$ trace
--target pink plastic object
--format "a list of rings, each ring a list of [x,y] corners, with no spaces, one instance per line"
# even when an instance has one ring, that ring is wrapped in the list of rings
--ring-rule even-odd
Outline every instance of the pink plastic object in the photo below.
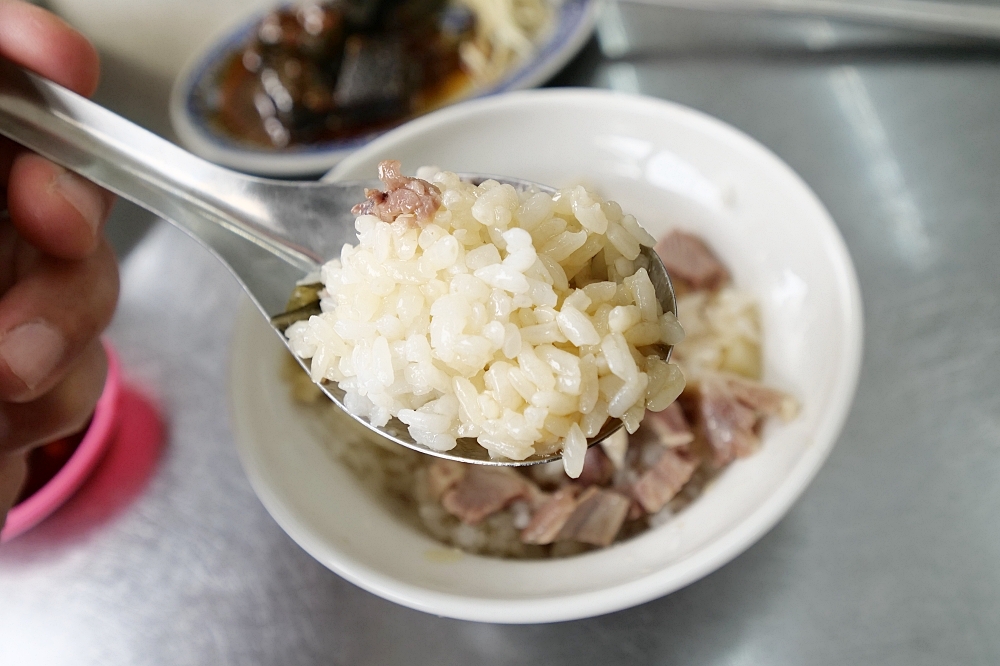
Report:
[[[108,371],[103,391],[98,401],[90,424],[78,447],[62,468],[39,490],[11,509],[0,535],[0,542],[5,542],[30,529],[46,518],[76,492],[91,473],[114,437],[119,415],[121,379],[118,357],[107,340],[103,341],[108,363]]]

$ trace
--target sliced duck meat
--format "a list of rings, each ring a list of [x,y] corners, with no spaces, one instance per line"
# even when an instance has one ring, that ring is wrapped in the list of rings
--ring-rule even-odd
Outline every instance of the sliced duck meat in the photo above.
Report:
[[[590,486],[577,498],[576,507],[563,526],[556,538],[559,541],[576,541],[597,546],[607,546],[613,542],[623,524],[632,501],[623,495],[614,491],[601,489],[596,486]]]
[[[764,415],[780,417],[784,421],[789,421],[797,415],[798,405],[794,398],[783,392],[747,378],[735,375],[727,374],[723,376],[726,386],[736,399],[746,406]]]
[[[656,434],[659,442],[665,446],[670,447],[680,446],[688,444],[694,440],[694,433],[684,414],[680,405],[676,402],[671,404],[665,409],[659,412],[647,412],[645,418],[647,423]]]
[[[610,482],[615,472],[615,465],[600,446],[591,446],[587,450],[582,471],[576,482],[585,487],[591,485],[605,485]]]
[[[673,231],[659,241],[655,248],[672,280],[691,290],[716,290],[731,280],[728,271],[706,244],[697,237],[680,231]]]
[[[699,464],[696,459],[677,449],[667,449],[655,464],[643,473],[632,489],[633,496],[647,513],[654,513],[660,511],[681,489],[690,479]]]
[[[648,514],[643,507],[638,501],[633,499],[630,505],[625,519],[629,521],[637,520]]]
[[[406,214],[413,215],[416,221],[422,225],[430,221],[441,204],[441,192],[435,185],[423,180],[402,175],[400,161],[387,160],[380,163],[378,167],[379,177],[387,188],[385,192],[375,189],[365,189],[366,201],[355,205],[352,209],[353,215],[372,214],[391,224],[398,216]]]
[[[529,506],[533,511],[538,509],[548,501],[551,496],[551,493],[546,492],[530,478],[522,474],[522,478],[525,480],[526,489],[524,497]]]
[[[702,433],[711,450],[711,461],[717,468],[728,464],[737,458],[746,456],[754,452],[760,443],[756,430],[757,423],[764,414],[751,405],[746,404],[740,399],[742,394],[739,390],[734,390],[735,383],[727,376],[720,373],[715,373],[702,376],[698,388],[699,398],[697,403]]]
[[[514,500],[523,497],[527,498],[530,491],[525,479],[510,469],[473,465],[468,467],[460,480],[442,496],[442,505],[447,511],[467,524],[476,525],[488,516],[504,508]]]
[[[413,181],[422,182],[426,182],[421,180],[403,175],[401,171],[401,162],[397,160],[383,160],[377,167],[379,178],[389,191],[408,187]]]
[[[543,545],[552,543],[576,508],[576,497],[578,490],[576,486],[570,485],[562,488],[554,493],[533,515],[528,525],[522,530],[520,538],[523,543]]]
[[[465,474],[467,466],[455,461],[444,459],[436,458],[427,466],[427,476],[428,490],[432,498],[439,499],[449,490],[462,479]]]

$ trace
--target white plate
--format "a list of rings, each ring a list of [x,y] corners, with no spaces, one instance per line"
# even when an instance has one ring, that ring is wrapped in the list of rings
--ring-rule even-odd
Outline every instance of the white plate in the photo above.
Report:
[[[207,70],[235,46],[245,40],[262,15],[259,11],[225,31],[191,59],[174,82],[169,105],[172,125],[181,143],[190,151],[216,163],[238,170],[269,176],[307,176],[321,173],[329,169],[345,156],[370,140],[372,136],[294,147],[280,151],[263,150],[245,146],[213,129],[194,104],[192,90]],[[593,30],[599,5],[598,0],[561,0],[557,5],[552,27],[537,48],[533,57],[493,86],[471,93],[478,97],[539,86],[553,76],[583,47]]]
[[[661,101],[597,91],[549,90],[510,94],[461,104],[412,122],[376,140],[340,164],[334,177],[370,177],[381,158],[399,158],[410,171],[427,162],[455,170],[500,173],[557,185],[585,179],[634,214],[657,236],[676,225],[703,235],[733,270],[737,285],[752,292],[760,301],[765,332],[765,380],[793,393],[803,404],[802,414],[790,424],[769,427],[759,453],[731,465],[700,498],[671,521],[623,543],[584,555],[555,561],[518,562],[470,556],[446,562],[437,543],[384,512],[295,417],[286,387],[276,379],[283,347],[249,305],[240,315],[233,347],[232,403],[236,437],[247,473],[265,506],[294,540],[326,566],[368,590],[399,603],[436,614],[472,620],[513,623],[544,622],[586,617],[635,605],[678,589],[721,566],[751,545],[781,518],[815,475],[836,441],[852,400],[861,360],[862,323],[860,294],[850,258],[832,220],[808,187],[773,154],[735,129],[695,111]]]

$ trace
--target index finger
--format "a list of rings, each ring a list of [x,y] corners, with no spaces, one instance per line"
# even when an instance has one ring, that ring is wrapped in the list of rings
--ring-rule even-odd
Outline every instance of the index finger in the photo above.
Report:
[[[87,39],[58,17],[38,7],[16,0],[0,0],[0,56],[82,95],[90,97],[96,89],[99,78],[99,60],[97,52]],[[12,162],[19,147],[7,139],[0,137],[0,189],[7,183]]]
[[[74,91],[85,96],[91,96],[96,89],[99,77],[99,61],[97,52],[87,39],[58,17],[42,9],[18,0],[0,0],[0,56]]]
[[[0,138],[0,210],[9,206],[11,219],[22,236],[44,252],[67,259],[81,258],[96,248],[98,232],[114,199],[110,194],[50,163],[30,155],[8,140]],[[87,39],[58,17],[44,10],[17,0],[0,0],[0,56],[85,96],[92,94],[98,85],[99,65],[97,52]]]

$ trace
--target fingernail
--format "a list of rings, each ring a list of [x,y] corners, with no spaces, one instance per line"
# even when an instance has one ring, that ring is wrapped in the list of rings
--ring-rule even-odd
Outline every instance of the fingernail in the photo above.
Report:
[[[53,181],[54,186],[65,200],[78,211],[91,228],[95,236],[105,216],[105,206],[104,199],[95,190],[93,184],[74,173],[69,171],[63,171]]]
[[[24,382],[28,389],[33,389],[43,382],[61,361],[66,350],[66,341],[58,329],[43,321],[36,321],[23,324],[7,332],[0,340],[0,355],[14,374]]]

